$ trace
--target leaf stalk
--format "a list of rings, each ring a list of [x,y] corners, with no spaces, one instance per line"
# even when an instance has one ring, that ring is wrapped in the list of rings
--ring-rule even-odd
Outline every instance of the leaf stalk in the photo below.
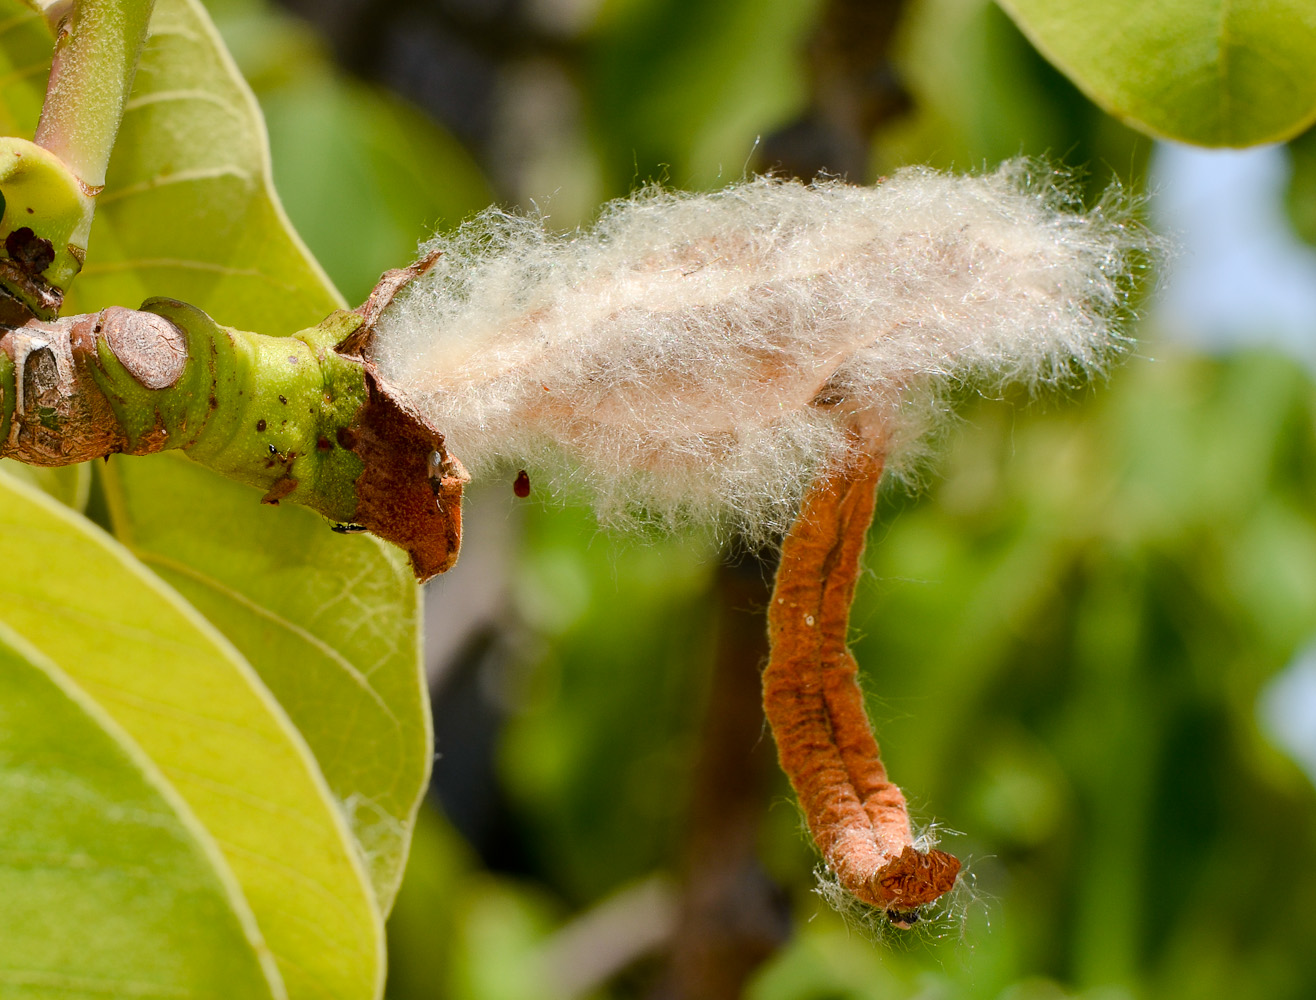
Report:
[[[73,172],[90,198],[104,188],[107,165],[131,89],[154,7],[154,0],[75,0],[57,25],[54,55],[45,98],[34,141],[60,158]]]

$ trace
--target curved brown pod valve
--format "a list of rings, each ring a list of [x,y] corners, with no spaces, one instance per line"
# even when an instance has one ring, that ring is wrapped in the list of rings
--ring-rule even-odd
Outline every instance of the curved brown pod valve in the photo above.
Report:
[[[811,833],[828,866],[844,888],[860,900],[885,911],[892,923],[906,928],[917,919],[917,910],[952,889],[961,865],[955,857],[938,850],[920,851],[915,845],[905,798],[886,773],[857,682],[857,665],[846,644],[849,616],[867,529],[872,518],[882,461],[870,455],[855,455],[850,464],[817,480],[806,496],[801,513],[783,543],[781,560],[768,612],[771,657],[763,677],[765,712],[778,745],[781,764],[800,799]]]

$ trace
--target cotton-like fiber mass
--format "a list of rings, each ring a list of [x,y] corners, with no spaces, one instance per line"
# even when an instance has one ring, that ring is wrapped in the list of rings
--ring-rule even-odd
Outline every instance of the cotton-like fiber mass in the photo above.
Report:
[[[760,537],[787,526],[810,479],[860,448],[886,452],[889,467],[909,451],[950,387],[966,382],[991,392],[1005,384],[1067,381],[1098,368],[1118,344],[1117,322],[1143,235],[1113,203],[1081,214],[1049,171],[1013,163],[987,176],[955,176],[912,167],[873,187],[756,178],[708,195],[649,190],[607,205],[593,228],[564,235],[550,232],[539,219],[489,210],[423,248],[443,253],[434,267],[397,296],[378,322],[371,354],[382,375],[407,394],[476,477],[497,468],[528,468],[534,482],[579,482],[590,490],[605,523],[710,521]]]

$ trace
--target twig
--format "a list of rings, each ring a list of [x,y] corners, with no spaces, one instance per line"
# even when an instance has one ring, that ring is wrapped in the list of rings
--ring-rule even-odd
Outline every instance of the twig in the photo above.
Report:
[[[716,652],[695,766],[679,917],[672,945],[669,969],[649,1000],[720,1000],[743,995],[750,978],[790,936],[790,917],[785,897],[758,862],[759,837],[767,796],[772,751],[762,739],[763,717],[758,695],[761,669],[768,654],[763,612],[769,598],[770,555],[767,551],[744,558],[737,566],[722,565],[716,578],[717,620]]]

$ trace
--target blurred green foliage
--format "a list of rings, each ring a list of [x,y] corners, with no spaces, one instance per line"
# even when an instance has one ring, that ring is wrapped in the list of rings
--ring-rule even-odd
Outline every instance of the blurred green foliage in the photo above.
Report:
[[[451,226],[488,204],[491,194],[473,161],[454,140],[406,104],[378,90],[336,74],[313,33],[297,20],[274,16],[264,0],[215,0],[207,4],[244,75],[258,93],[269,131],[275,181],[284,205],[304,240],[346,299],[353,305],[363,302],[383,270],[401,265],[413,256],[417,242],[440,226]]]
[[[609,196],[627,193],[634,184],[661,179],[682,186],[714,187],[740,177],[750,159],[756,137],[783,123],[805,103],[807,83],[800,72],[800,53],[821,5],[820,0],[775,0],[768,9],[760,0],[730,0],[712,4],[694,0],[615,0],[605,4],[589,42],[584,90]]]
[[[1316,130],[1310,130],[1288,144],[1292,171],[1286,199],[1288,212],[1298,235],[1309,243],[1316,243]]]
[[[1310,997],[1316,990],[1316,792],[1298,767],[1265,739],[1257,724],[1257,694],[1316,632],[1316,394],[1307,371],[1259,352],[1209,359],[1163,344],[1145,323],[1137,347],[1106,383],[1071,399],[980,401],[955,425],[922,493],[890,489],[873,532],[854,622],[855,644],[889,766],[922,817],[944,823],[943,845],[967,858],[972,879],[946,916],[906,945],[875,942],[851,916],[838,915],[814,893],[813,858],[783,779],[764,810],[760,858],[791,899],[793,935],[749,987],[755,1000],[915,997],[1052,998]],[[490,1000],[555,997],[552,958],[577,917],[635,880],[679,869],[693,762],[712,660],[714,551],[704,539],[640,544],[598,536],[586,511],[549,505],[529,511],[513,575],[513,604],[530,636],[499,750],[499,775],[525,858],[517,875],[491,873],[436,811],[424,816],[391,925],[391,997]],[[781,127],[807,103],[810,82],[797,55],[825,5],[813,2],[698,4],[683,0],[614,0],[574,38],[584,147],[594,166],[555,184],[607,198],[655,175],[704,186],[739,175],[757,136]],[[212,4],[267,110],[278,181],[294,221],[349,298],[359,298],[381,267],[398,264],[428,224],[451,224],[488,197],[476,169],[450,138],[390,96],[336,76],[305,30],[248,1]],[[893,58],[912,105],[873,137],[873,173],[916,161],[967,169],[1022,153],[1059,158],[1085,171],[1095,193],[1111,178],[1140,191],[1151,143],[1103,114],[1034,51],[1001,10],[982,0],[925,0],[907,5]],[[643,995],[636,979],[625,976],[590,996]],[[1310,183],[1294,200],[1299,219],[1316,214]]]

